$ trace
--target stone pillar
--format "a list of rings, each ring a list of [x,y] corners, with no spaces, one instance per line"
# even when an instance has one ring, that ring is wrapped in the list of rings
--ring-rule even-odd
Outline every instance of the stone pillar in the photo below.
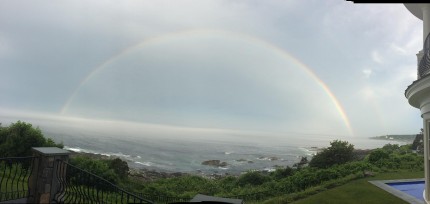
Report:
[[[29,190],[30,196],[28,199],[28,203],[49,203],[54,199],[54,194],[58,191],[59,185],[55,170],[56,168],[56,160],[59,159],[67,162],[69,157],[70,152],[56,147],[39,147],[35,148],[32,148],[33,156],[38,157],[35,163],[34,171],[29,180]]]

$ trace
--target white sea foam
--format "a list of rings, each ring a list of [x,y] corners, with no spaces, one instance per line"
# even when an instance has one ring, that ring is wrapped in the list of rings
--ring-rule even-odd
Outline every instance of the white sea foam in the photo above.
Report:
[[[117,152],[119,153],[105,153],[108,154],[118,157],[123,158],[131,158],[131,155],[120,153],[122,152]]]
[[[69,150],[75,152],[81,152],[83,151],[79,148],[75,148],[64,146],[64,149]]]
[[[151,162],[136,162],[138,161],[134,162],[134,163],[146,166],[152,166],[155,164]]]
[[[319,152],[320,150],[320,148],[314,147],[299,147],[299,149],[303,151],[307,156],[313,156]],[[300,157],[298,154],[297,157]]]
[[[64,146],[64,148],[62,149],[69,150],[74,152],[83,153],[91,153],[98,154],[94,151],[93,151],[85,149],[78,147],[72,147]]]
[[[64,149],[69,150],[74,152],[83,153],[88,153],[102,155],[110,157],[113,156],[121,158],[131,158],[131,155],[121,153],[121,152],[116,153],[112,152],[100,152],[92,150],[85,149],[78,147],[72,147],[64,146]],[[136,158],[140,158],[140,156],[139,156]]]
[[[256,158],[259,160],[266,161],[285,161],[283,160],[285,159],[276,157],[272,156],[274,157],[260,157]]]
[[[269,168],[267,167],[263,169],[263,171],[272,172],[276,171],[276,169],[274,168]]]

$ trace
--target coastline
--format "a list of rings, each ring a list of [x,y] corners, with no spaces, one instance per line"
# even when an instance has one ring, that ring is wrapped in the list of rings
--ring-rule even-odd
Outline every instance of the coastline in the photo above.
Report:
[[[199,176],[210,179],[218,179],[227,176],[239,176],[237,175],[229,174],[228,172],[224,174],[219,174],[215,173],[211,174],[206,174],[200,171],[195,172],[197,173],[174,172],[170,172],[166,170],[153,170],[145,168],[136,168],[129,164],[129,176],[137,180],[144,182],[149,182],[154,181],[158,179],[172,178],[177,177],[188,176],[190,175]],[[66,150],[71,153],[70,158],[81,156],[87,157],[92,159],[101,160],[109,160],[113,159],[118,158],[123,160],[124,159],[117,156],[111,155],[110,156],[101,154],[93,153],[81,152],[77,152],[70,150]]]
[[[134,179],[144,182],[150,182],[159,179],[172,178],[176,177],[189,176],[199,176],[210,179],[217,179],[222,178],[228,176],[233,176],[237,177],[244,173],[250,170],[240,172],[239,174],[234,174],[227,171],[223,172],[205,173],[197,169],[195,172],[172,172],[167,170],[159,169],[138,168],[134,165],[129,164],[133,161],[125,159],[115,155],[107,155],[95,153],[81,152],[74,151],[69,149],[71,159],[72,157],[82,156],[98,160],[108,160],[118,158],[123,160],[127,162],[129,167],[129,176]],[[355,149],[354,152],[358,159],[364,159],[366,155],[370,153],[374,149]],[[315,154],[323,150],[325,148],[317,147],[310,147],[307,149]],[[269,170],[257,170],[266,173],[272,172]],[[268,159],[276,160],[278,159],[273,157]],[[278,168],[283,166],[274,166],[274,168]],[[212,161],[219,162],[219,160],[209,160]],[[209,162],[205,160],[202,164],[206,162]],[[312,157],[308,160],[310,161]]]

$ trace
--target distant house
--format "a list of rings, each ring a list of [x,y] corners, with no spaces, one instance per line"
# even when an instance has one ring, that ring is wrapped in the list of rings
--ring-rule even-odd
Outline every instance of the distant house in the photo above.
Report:
[[[214,202],[223,203],[240,204],[244,204],[244,201],[241,199],[235,199],[227,198],[217,197],[209,196],[201,194],[197,194],[190,202]]]

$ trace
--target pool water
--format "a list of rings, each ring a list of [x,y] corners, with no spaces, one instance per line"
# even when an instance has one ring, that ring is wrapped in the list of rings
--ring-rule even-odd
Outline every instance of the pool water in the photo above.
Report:
[[[424,187],[425,183],[424,181],[413,181],[409,182],[399,182],[385,183],[388,185],[393,188],[401,191],[418,199],[424,201],[423,196]]]

